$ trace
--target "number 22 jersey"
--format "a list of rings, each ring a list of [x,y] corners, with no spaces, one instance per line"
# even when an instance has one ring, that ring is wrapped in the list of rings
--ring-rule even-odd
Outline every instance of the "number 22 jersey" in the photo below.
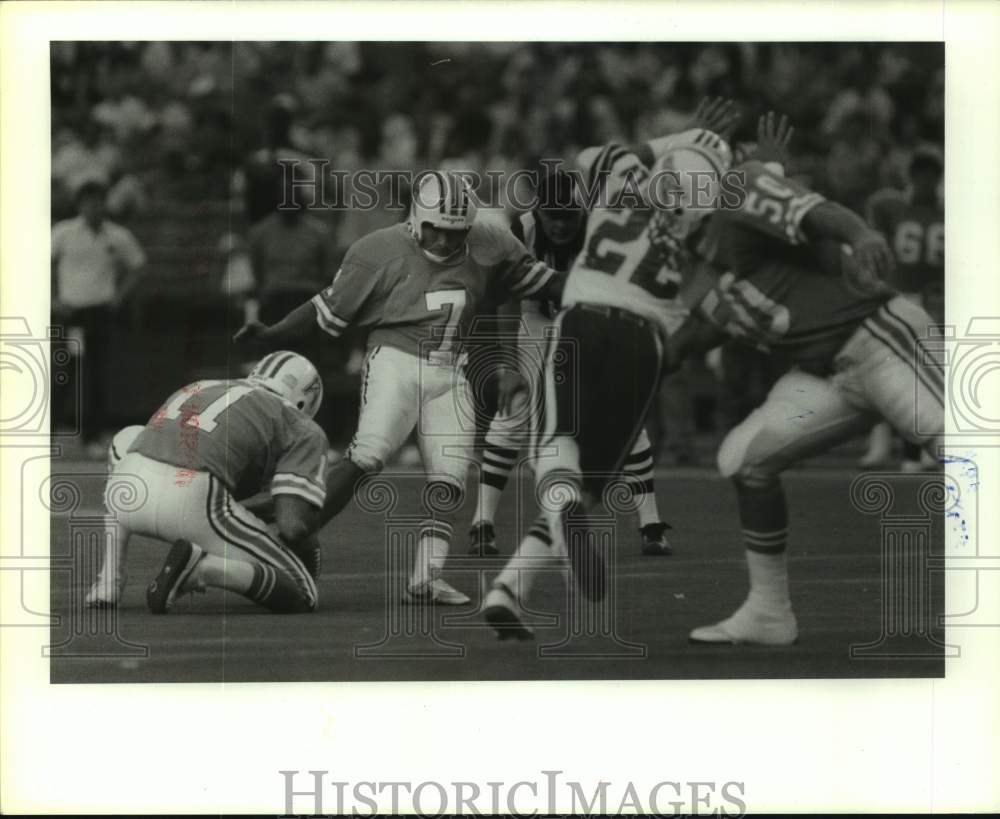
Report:
[[[583,246],[570,271],[563,302],[576,301],[621,306],[655,321],[665,335],[670,335],[682,324],[688,313],[682,299],[686,253],[680,243],[660,231],[654,209],[643,203],[643,186],[650,174],[649,167],[658,155],[676,145],[696,140],[708,132],[692,129],[651,143],[633,149],[614,144],[584,149],[577,158],[576,165],[581,174],[586,199],[597,198],[589,214]]]

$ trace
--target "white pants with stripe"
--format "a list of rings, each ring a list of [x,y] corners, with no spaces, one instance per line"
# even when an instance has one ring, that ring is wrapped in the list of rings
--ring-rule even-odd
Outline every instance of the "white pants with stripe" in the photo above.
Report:
[[[137,496],[146,498],[137,509],[118,513],[118,521],[131,533],[168,541],[186,539],[213,555],[226,559],[261,563],[283,572],[292,578],[315,607],[318,597],[315,582],[299,559],[286,548],[266,524],[238,503],[222,482],[207,472],[190,473],[186,469],[180,476],[178,467],[160,462],[137,453],[127,453],[115,469],[118,480],[138,480]]]
[[[366,472],[378,472],[400,448],[415,429],[422,458],[429,479],[445,481],[464,489],[469,465],[473,462],[475,435],[475,413],[471,390],[461,367],[434,363],[392,347],[376,346],[368,353],[362,373],[361,407],[357,431],[347,451],[347,457]]]
[[[766,481],[803,459],[825,451],[867,429],[880,420],[885,420],[904,438],[932,450],[942,442],[944,431],[944,371],[924,346],[933,320],[922,308],[900,295],[889,301],[859,327],[843,346],[835,361],[835,374],[827,378],[792,370],[776,382],[765,402],[727,435],[718,452],[718,465],[723,476]]]

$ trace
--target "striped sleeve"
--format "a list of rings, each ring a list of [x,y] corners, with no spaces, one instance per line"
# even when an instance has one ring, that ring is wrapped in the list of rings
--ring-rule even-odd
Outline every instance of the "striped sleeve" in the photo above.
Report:
[[[825,201],[825,197],[775,172],[758,161],[750,161],[741,166],[737,171],[742,174],[743,197],[740,207],[727,213],[734,219],[748,225],[760,232],[773,236],[793,245],[803,244],[808,240],[802,228],[802,221],[810,210]]]
[[[322,507],[326,496],[327,439],[317,424],[304,418],[290,422],[286,434],[285,446],[277,462],[270,490],[272,495],[287,494],[301,497],[314,506]]]
[[[602,184],[611,174],[620,161],[630,155],[629,151],[621,145],[611,143],[604,146],[587,148],[580,153],[577,159],[577,166],[583,173],[585,183],[588,190]]]
[[[338,338],[350,324],[361,323],[378,281],[378,272],[370,266],[362,262],[352,248],[348,252],[332,283],[313,297],[311,301],[315,309],[317,323],[323,331],[334,338]]]

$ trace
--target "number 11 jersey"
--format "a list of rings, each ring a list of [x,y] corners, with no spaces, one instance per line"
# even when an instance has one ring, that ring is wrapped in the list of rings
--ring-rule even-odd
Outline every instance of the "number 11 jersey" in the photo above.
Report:
[[[325,499],[325,473],[328,445],[326,435],[314,421],[265,389],[240,380],[194,382],[175,392],[152,417],[128,450],[177,467],[177,486],[185,486],[193,472],[207,472],[215,476],[238,498],[256,494],[270,482],[272,495],[285,494],[298,495],[319,508]],[[146,502],[156,503],[155,497]]]

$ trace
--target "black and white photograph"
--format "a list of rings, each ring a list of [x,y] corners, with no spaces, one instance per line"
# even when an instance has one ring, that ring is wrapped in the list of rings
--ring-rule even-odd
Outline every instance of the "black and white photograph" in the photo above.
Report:
[[[710,783],[692,767],[610,774],[598,790],[553,744],[586,746],[583,720],[607,723],[620,696],[653,711],[640,756],[690,735],[672,733],[670,712],[693,720],[710,695],[760,736],[843,713],[872,731],[901,691],[924,703],[908,728],[919,736],[862,750],[873,759],[899,747],[898,767],[928,742],[927,782],[940,771],[926,692],[983,680],[962,666],[997,629],[996,556],[985,537],[998,436],[995,220],[973,203],[996,197],[997,82],[987,54],[947,38],[986,42],[1000,19],[971,2],[951,29],[928,22],[945,4],[917,4],[895,32],[876,2],[854,33],[829,9],[830,28],[782,23],[683,29],[636,3],[604,32],[589,4],[482,4],[483,25],[472,25],[471,4],[380,3],[384,17],[367,18],[356,4],[279,5],[115,3],[135,16],[79,29],[0,16],[34,57],[4,60],[3,89],[29,74],[38,92],[13,91],[3,113],[6,169],[30,141],[32,194],[5,172],[3,210],[19,212],[3,229],[2,415],[5,635],[32,642],[32,695],[80,698],[113,720],[201,697],[234,717],[253,696],[288,743],[295,726],[278,705],[299,691],[345,709],[318,717],[326,739],[247,776],[269,780],[270,804],[231,803],[267,812],[399,811],[382,788],[409,776],[404,812],[724,813],[807,806],[758,793],[730,751]],[[363,757],[397,733],[433,732],[470,753],[509,727],[512,750],[538,736],[553,753],[487,794],[486,777],[430,767],[326,771],[347,747],[335,734],[370,712]],[[914,795],[867,804],[833,791],[815,794],[824,809],[943,809],[923,785]],[[544,729],[543,699],[590,694],[553,710],[576,727]],[[1000,804],[983,789],[968,792],[972,809]],[[388,729],[389,701],[415,723]],[[469,699],[452,713],[437,700],[449,691]],[[190,810],[222,810],[221,791]],[[418,782],[446,796],[415,798]],[[618,724],[620,743],[644,732]],[[150,716],[152,734],[176,728]]]
[[[942,676],[944,589],[930,562],[942,554],[947,491],[942,482],[944,368],[931,331],[944,325],[944,49],[941,43],[179,42],[52,42],[52,321],[63,330],[70,378],[53,388],[55,437],[72,430],[52,481],[52,554],[71,550],[79,568],[53,585],[53,682],[75,682]],[[880,539],[882,495],[914,520],[897,545]],[[106,515],[102,554],[74,524],[79,515]],[[94,633],[68,607],[82,603]]]

